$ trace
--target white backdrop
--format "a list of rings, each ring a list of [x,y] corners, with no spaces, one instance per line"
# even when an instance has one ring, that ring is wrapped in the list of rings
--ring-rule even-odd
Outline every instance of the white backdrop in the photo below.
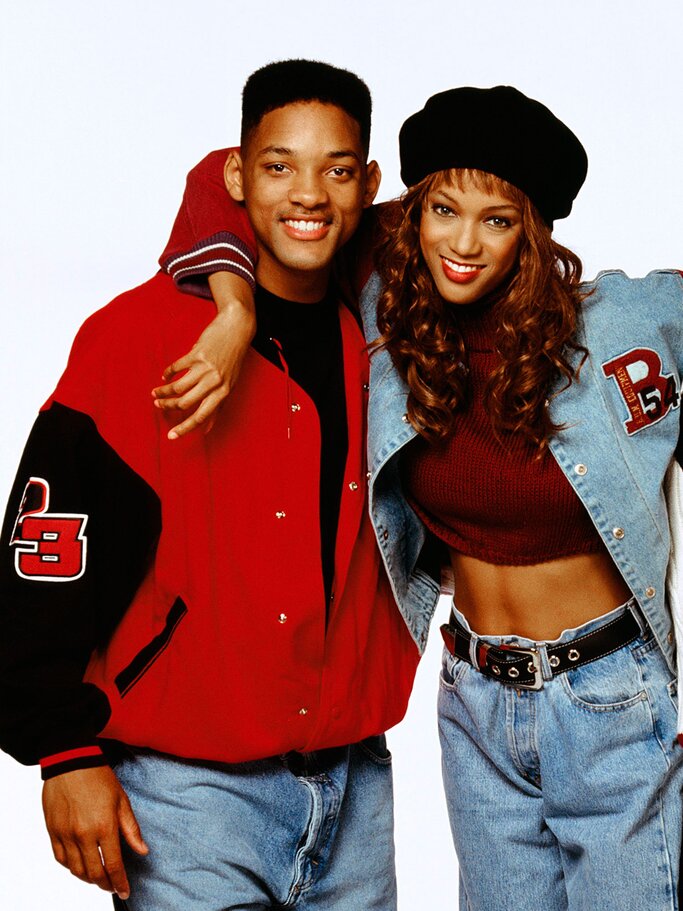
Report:
[[[545,102],[578,133],[590,154],[589,178],[568,222],[557,225],[557,237],[583,257],[588,277],[602,268],[620,267],[635,276],[657,266],[683,266],[683,189],[679,172],[683,150],[681,45],[683,33],[683,4],[678,0],[575,0],[570,4],[546,0],[424,1],[412,4],[348,0],[339,4],[315,0],[167,2],[93,0],[3,0],[0,45],[0,212],[0,295],[4,324],[0,342],[0,388],[5,403],[0,461],[0,497],[5,500],[30,424],[63,368],[72,336],[84,317],[117,293],[150,277],[170,229],[188,169],[207,151],[238,140],[240,86],[250,71],[271,60],[303,55],[354,69],[368,81],[375,99],[373,153],[384,169],[383,199],[400,191],[396,140],[399,124],[434,92],[460,84],[487,86],[506,82]],[[435,628],[406,719],[390,736],[395,762],[400,907],[402,911],[456,906],[457,872],[441,794],[434,705],[440,642]],[[110,906],[106,895],[73,879],[53,861],[41,818],[39,772],[21,767],[0,756],[0,906],[18,911],[93,911]]]

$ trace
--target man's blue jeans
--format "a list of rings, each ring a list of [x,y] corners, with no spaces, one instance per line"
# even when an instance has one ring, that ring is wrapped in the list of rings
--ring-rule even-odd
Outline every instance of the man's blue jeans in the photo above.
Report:
[[[489,678],[446,652],[440,685],[439,717],[444,779],[453,836],[461,867],[460,908],[465,911],[674,911],[678,908],[677,892],[682,820],[683,750],[676,742],[675,682],[652,635],[646,627],[641,638],[611,654],[551,679],[545,655],[544,687],[539,691],[519,690]],[[565,631],[558,641],[567,642],[605,624],[628,608],[622,607],[575,630]],[[487,643],[518,642],[522,648],[538,645],[522,638],[485,636]]]
[[[130,799],[150,852],[142,858],[127,850],[125,858],[132,893],[124,906],[131,911],[231,911],[290,908],[299,911],[356,911],[370,909],[393,911],[396,907],[391,760],[382,736],[348,747],[232,765],[187,762],[151,752],[135,752],[114,768]]]

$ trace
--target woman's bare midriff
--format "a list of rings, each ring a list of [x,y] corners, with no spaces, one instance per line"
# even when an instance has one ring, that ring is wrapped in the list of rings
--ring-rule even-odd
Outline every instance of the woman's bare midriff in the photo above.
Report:
[[[529,566],[495,565],[451,550],[451,560],[455,581],[455,604],[467,619],[471,629],[480,635],[515,635],[536,640],[551,640],[557,638],[563,630],[577,627],[612,610],[629,599],[632,594],[606,551],[601,553],[568,557]]]

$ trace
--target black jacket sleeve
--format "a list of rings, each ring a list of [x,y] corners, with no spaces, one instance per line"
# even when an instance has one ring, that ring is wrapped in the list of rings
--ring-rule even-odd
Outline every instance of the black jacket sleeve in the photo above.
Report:
[[[10,497],[0,543],[0,747],[25,764],[41,762],[44,778],[76,768],[105,764],[96,736],[108,720],[110,710],[105,694],[82,679],[92,652],[105,645],[132,599],[149,566],[160,531],[160,505],[156,492],[120,458],[101,436],[91,416],[55,401],[39,415],[28,441]]]

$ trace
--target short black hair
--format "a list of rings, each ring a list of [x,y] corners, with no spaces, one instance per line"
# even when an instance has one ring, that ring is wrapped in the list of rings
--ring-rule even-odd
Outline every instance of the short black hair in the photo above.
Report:
[[[364,81],[350,71],[317,61],[302,59],[292,59],[270,63],[252,73],[245,84],[242,95],[241,142],[243,146],[251,131],[255,129],[266,114],[276,109],[298,102],[316,101],[334,105],[342,109],[359,124],[361,142],[367,156],[369,150],[372,104],[370,91]]]

